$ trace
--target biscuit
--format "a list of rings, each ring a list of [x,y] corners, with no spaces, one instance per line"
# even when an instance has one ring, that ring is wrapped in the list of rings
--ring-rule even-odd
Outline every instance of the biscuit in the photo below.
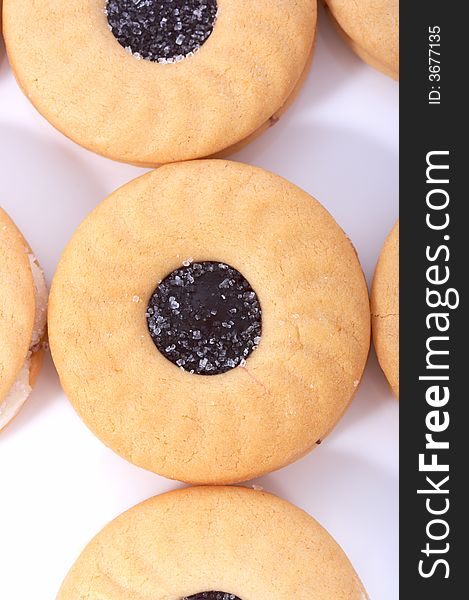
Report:
[[[387,238],[384,245],[376,267],[371,294],[371,304],[373,339],[379,362],[386,376],[395,396],[399,398],[399,220]]]
[[[315,34],[317,13],[316,0],[256,0],[173,0],[171,11],[165,3],[142,3],[137,8],[132,0],[83,0],[79,3],[60,0],[43,0],[32,12],[29,0],[4,0],[4,33],[10,62],[21,87],[39,111],[60,131],[83,146],[107,157],[144,166],[208,156],[239,146],[276,121],[297,91],[309,66]],[[154,11],[147,20],[145,13]]]
[[[334,21],[354,51],[368,64],[395,79],[399,79],[399,0],[325,0]]]
[[[0,385],[0,430],[4,428],[17,414],[29,395],[36,378],[42,362],[42,343],[45,333],[47,297],[47,290],[43,274],[30,248],[17,228],[5,212],[0,207]]]
[[[57,600],[127,600],[131,598],[150,600],[250,600],[256,598],[274,600],[366,600],[367,596],[357,575],[343,551],[323,527],[307,514],[289,503],[267,493],[237,487],[199,487],[170,492],[153,498],[127,511],[104,528],[84,550],[68,574],[57,596]]]
[[[207,160],[166,165],[125,185],[96,208],[78,229],[62,256],[52,285],[49,314],[49,335],[52,354],[64,389],[79,415],[103,442],[131,462],[165,476],[193,483],[228,483],[246,480],[286,465],[307,453],[331,430],[348,405],[361,378],[370,345],[370,319],[367,287],[353,246],[327,211],[313,198],[285,180],[260,169],[229,161]]]

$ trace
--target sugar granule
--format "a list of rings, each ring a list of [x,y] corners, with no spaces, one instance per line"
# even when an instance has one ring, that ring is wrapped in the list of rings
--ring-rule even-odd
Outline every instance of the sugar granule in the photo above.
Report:
[[[239,366],[245,366],[248,357],[261,341],[261,308],[257,295],[239,271],[225,264],[207,261],[191,263],[172,272],[158,285],[150,299],[146,312],[148,330],[158,350],[169,360],[182,369],[202,375],[217,375]]]
[[[211,35],[216,20],[218,7],[216,0],[107,0],[105,12],[110,30],[124,49],[138,59],[144,59],[160,63],[170,63],[177,62],[195,53]]]

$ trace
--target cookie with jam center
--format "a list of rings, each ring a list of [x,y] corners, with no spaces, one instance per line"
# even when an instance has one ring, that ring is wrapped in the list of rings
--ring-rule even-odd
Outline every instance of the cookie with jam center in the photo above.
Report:
[[[35,257],[21,233],[6,213],[0,207],[0,430],[4,428],[17,414],[29,395],[42,363],[43,341],[45,334],[47,291],[43,274]]]
[[[370,344],[370,318],[367,288],[355,251],[339,226],[318,202],[287,181],[260,169],[229,161],[206,160],[166,165],[127,184],[101,203],[78,228],[61,259],[52,285],[49,315],[49,332],[52,354],[65,392],[86,424],[112,449],[134,463],[168,477],[195,483],[222,483],[243,481],[281,467],[309,452],[331,430],[348,405],[361,379]]]
[[[115,160],[147,166],[214,155],[240,146],[275,122],[297,93],[309,68],[316,28],[317,9],[316,0],[255,0],[79,0],[43,0],[32,12],[30,0],[4,0],[4,34],[10,62],[21,87],[40,113],[65,135],[87,148]]]
[[[356,54],[373,67],[395,79],[399,79],[399,0],[324,0],[336,24],[343,35]]]
[[[379,362],[396,398],[399,398],[399,221],[397,221],[385,242],[376,267],[371,294],[371,305],[373,340]]]
[[[287,502],[267,493],[238,487],[196,487],[167,493],[148,500],[124,513],[104,528],[84,550],[66,577],[56,600],[75,600],[85,597],[89,600],[126,600],[130,598],[148,598],[154,600],[250,600],[255,599],[284,600],[289,597],[298,600],[367,600],[367,595],[348,558],[326,530],[309,515]]]

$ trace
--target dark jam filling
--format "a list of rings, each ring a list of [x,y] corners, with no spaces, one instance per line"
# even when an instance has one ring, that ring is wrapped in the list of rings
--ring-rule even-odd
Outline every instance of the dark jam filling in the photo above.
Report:
[[[243,364],[260,342],[261,330],[261,309],[258,298],[248,281],[235,269],[223,263],[209,262],[192,263],[174,271],[159,284],[149,301],[146,315],[149,332],[158,350],[170,361],[186,371],[202,375],[218,375]]]
[[[236,596],[230,593],[211,591],[213,592],[204,592],[193,595],[189,597],[182,598],[182,600],[241,600]]]
[[[120,44],[136,57],[163,63],[174,62],[181,60],[197,51],[212,33],[217,14],[217,0],[107,0],[106,13],[110,29]]]

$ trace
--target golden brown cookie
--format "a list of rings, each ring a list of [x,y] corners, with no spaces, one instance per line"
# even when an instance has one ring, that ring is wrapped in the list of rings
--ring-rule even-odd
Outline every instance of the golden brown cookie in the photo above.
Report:
[[[80,416],[97,436],[116,452],[136,464],[166,476],[195,483],[222,483],[246,480],[286,465],[305,454],[327,435],[347,407],[359,383],[369,350],[370,324],[368,295],[360,265],[351,243],[326,210],[317,201],[287,181],[257,168],[220,159],[168,165],[139,178],[118,190],[93,211],[76,232],[62,257],[52,285],[49,316],[49,334],[52,353],[64,389]]]
[[[399,79],[399,0],[325,0],[331,14],[336,23],[352,48],[365,62],[395,79]]]
[[[174,0],[170,3],[153,1],[137,3],[132,0],[83,0],[79,1],[44,0],[32,10],[30,0],[4,0],[4,32],[9,58],[20,85],[38,110],[60,131],[83,146],[113,159],[143,165],[151,165],[213,155],[250,138],[278,117],[304,77],[313,48],[317,13],[316,0],[256,0]]]
[[[371,296],[373,339],[379,362],[387,378],[396,397],[399,398],[399,220],[387,238],[378,261],[374,277]]]
[[[67,576],[59,592],[57,600],[164,600],[250,600],[257,599],[284,600],[289,597],[298,600],[366,600],[366,593],[346,555],[325,529],[306,513],[285,501],[266,493],[237,487],[200,487],[175,491],[155,497],[127,511],[104,528],[85,549]]]
[[[39,370],[42,359],[42,342],[45,332],[47,292],[43,274],[30,248],[17,228],[5,212],[0,207],[0,385],[0,430],[4,428],[16,415],[26,400]]]

